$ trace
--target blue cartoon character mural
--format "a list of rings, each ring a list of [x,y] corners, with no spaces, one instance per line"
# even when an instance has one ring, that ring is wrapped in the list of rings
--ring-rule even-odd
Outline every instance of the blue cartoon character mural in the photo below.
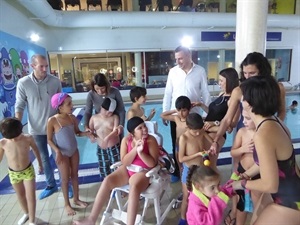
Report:
[[[18,52],[13,48],[11,48],[9,52],[10,58],[11,56],[11,61],[13,69],[14,74],[17,79],[17,80],[21,78],[22,76],[22,68],[23,70],[20,57]]]
[[[29,66],[28,57],[26,52],[22,50],[21,52],[20,50],[20,58],[22,66],[22,77],[29,75],[30,71],[29,72],[30,67]]]
[[[4,88],[3,90],[2,86],[0,86],[0,122],[3,118],[8,117],[12,116],[11,115],[10,111],[8,110],[8,106],[7,102],[4,101]]]
[[[0,88],[2,89],[0,92],[1,96],[0,98],[2,103],[6,102],[7,104],[7,111],[5,111],[4,116],[10,116],[14,115],[14,106],[16,99],[16,80],[13,71],[11,60],[11,58],[6,48],[2,48],[0,54],[0,79],[1,77]]]

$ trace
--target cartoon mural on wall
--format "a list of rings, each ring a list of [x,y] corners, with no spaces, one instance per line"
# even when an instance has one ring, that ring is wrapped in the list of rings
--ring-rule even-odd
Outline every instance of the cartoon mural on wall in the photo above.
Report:
[[[15,76],[17,80],[21,78],[22,76],[22,66],[20,57],[18,52],[13,48],[9,50],[9,54],[11,58],[12,65]]]
[[[13,69],[12,67],[11,58],[8,52],[5,48],[2,48],[0,54],[0,74],[1,82],[0,80],[1,88],[4,90],[0,92],[4,95],[0,97],[2,101],[7,103],[8,107],[8,111],[7,114],[10,115],[14,115],[14,106],[16,98],[15,97],[16,89],[15,91],[16,85],[16,81]]]
[[[11,116],[9,111],[8,110],[8,105],[6,101],[5,103],[4,96],[4,90],[0,85],[0,120],[4,119],[3,118]]]
[[[29,72],[30,67],[29,66],[28,57],[26,52],[22,50],[20,53],[20,58],[22,66],[22,76],[24,76],[29,75],[30,71]]]
[[[29,61],[28,59],[34,54],[41,54],[45,55],[46,52],[44,48],[35,45],[31,43],[18,38],[1,31],[0,32],[0,120],[6,117],[14,116],[14,107],[16,100],[16,87],[18,80],[25,76],[29,75],[30,71]]]

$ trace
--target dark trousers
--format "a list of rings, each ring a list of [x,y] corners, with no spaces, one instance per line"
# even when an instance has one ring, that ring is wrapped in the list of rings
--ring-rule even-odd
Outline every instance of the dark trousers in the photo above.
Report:
[[[173,158],[175,162],[175,170],[173,174],[175,176],[181,177],[180,176],[180,172],[178,164],[176,157],[176,123],[172,121],[170,121],[170,129],[172,141],[172,146]]]

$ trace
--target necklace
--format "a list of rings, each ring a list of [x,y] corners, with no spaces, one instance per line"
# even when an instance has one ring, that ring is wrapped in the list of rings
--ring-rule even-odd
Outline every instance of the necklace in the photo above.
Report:
[[[217,106],[221,105],[226,99],[226,101],[228,100],[224,97],[227,97],[223,95],[220,101],[220,102],[214,104]]]

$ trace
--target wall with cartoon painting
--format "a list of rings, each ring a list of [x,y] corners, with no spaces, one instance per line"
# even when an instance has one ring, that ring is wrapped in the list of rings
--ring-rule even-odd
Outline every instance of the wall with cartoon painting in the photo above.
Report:
[[[32,43],[11,35],[7,33],[0,31],[0,120],[6,117],[14,116],[14,105],[16,101],[16,85],[19,79],[23,77],[28,75],[31,71],[30,63],[30,59],[33,54],[41,54],[46,55],[46,49],[42,47],[36,45]]]

